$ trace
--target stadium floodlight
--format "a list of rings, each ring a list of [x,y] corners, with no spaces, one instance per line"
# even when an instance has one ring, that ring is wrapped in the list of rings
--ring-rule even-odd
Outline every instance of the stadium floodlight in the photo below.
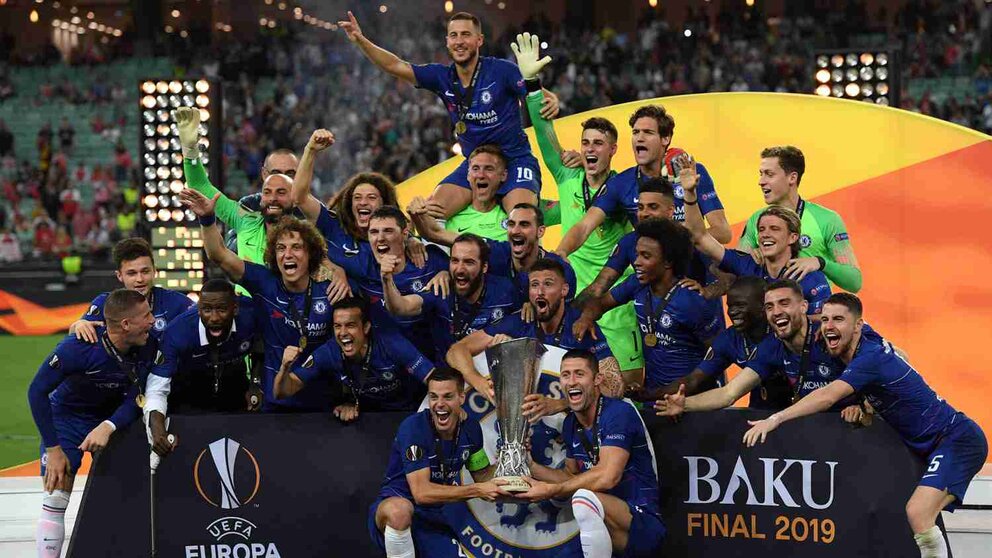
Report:
[[[822,51],[815,54],[812,72],[812,90],[815,95],[859,100],[884,105],[898,104],[899,83],[898,68],[894,62],[895,52],[887,49],[861,49],[838,51]]]

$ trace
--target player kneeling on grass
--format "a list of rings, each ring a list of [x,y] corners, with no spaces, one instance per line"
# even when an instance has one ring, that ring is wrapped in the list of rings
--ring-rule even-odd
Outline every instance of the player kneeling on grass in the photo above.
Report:
[[[96,327],[97,344],[83,341],[70,334],[63,339],[39,369],[28,390],[28,399],[34,420],[42,439],[42,471],[45,495],[37,535],[38,555],[43,558],[56,558],[60,556],[65,533],[64,518],[75,476],[81,464],[83,451],[97,452],[106,446],[112,433],[134,421],[141,413],[138,405],[140,388],[153,365],[158,347],[150,335],[155,320],[145,295],[135,290],[118,289],[108,295],[103,306],[103,317],[107,327]]]
[[[418,554],[423,557],[464,556],[456,542],[456,536],[442,514],[443,504],[479,498],[489,501],[508,494],[500,488],[501,481],[491,479],[494,470],[483,448],[483,437],[480,424],[461,409],[465,401],[464,381],[460,373],[448,367],[439,367],[428,378],[428,408],[409,417],[402,422],[393,443],[386,474],[377,499],[370,508],[369,529],[373,542],[390,558],[411,558]],[[459,486],[460,474],[463,467],[468,469],[475,482],[465,486]]]
[[[763,420],[748,422],[753,427],[744,434],[744,443],[750,447],[765,440],[768,434],[786,421],[822,411],[855,393],[863,394],[875,410],[896,430],[910,450],[924,459],[929,465],[906,506],[907,517],[923,558],[941,558],[949,556],[945,541],[935,521],[941,510],[953,511],[961,501],[971,481],[983,466],[988,453],[988,446],[984,433],[974,421],[952,407],[932,390],[917,371],[888,343],[862,343],[864,325],[862,303],[856,296],[846,293],[833,294],[826,302],[821,317],[823,334],[828,352],[848,365],[840,378],[814,391],[790,407]]]
[[[553,469],[531,462],[530,467],[535,479],[527,478],[531,489],[517,496],[532,501],[570,497],[572,509],[579,527],[583,558],[608,558],[616,553],[629,558],[658,556],[666,533],[659,511],[659,483],[651,441],[640,415],[630,402],[603,396],[599,390],[603,379],[596,357],[585,349],[575,349],[567,352],[561,361],[560,381],[570,409],[562,428],[566,458],[564,469]]]

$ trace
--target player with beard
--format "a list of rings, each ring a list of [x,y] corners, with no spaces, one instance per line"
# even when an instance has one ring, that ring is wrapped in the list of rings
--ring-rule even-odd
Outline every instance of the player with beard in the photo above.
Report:
[[[491,345],[505,340],[519,338],[535,338],[544,344],[565,349],[583,348],[595,353],[604,375],[606,391],[612,397],[622,396],[623,388],[618,364],[599,327],[595,325],[595,336],[580,340],[572,335],[572,326],[581,314],[566,304],[569,286],[565,279],[565,272],[560,262],[550,259],[541,259],[534,263],[529,274],[528,299],[534,310],[536,320],[525,321],[519,312],[512,315],[495,324],[474,332],[452,346],[447,355],[447,363],[462,373],[468,383],[478,391],[493,401],[494,393],[488,381],[476,369],[472,359]],[[535,421],[545,415],[564,411],[565,402],[534,394],[525,399],[525,413],[531,421]]]
[[[273,227],[268,237],[263,265],[243,260],[224,246],[215,221],[214,208],[220,192],[210,199],[187,187],[178,195],[183,204],[199,217],[207,257],[249,292],[254,300],[256,313],[260,322],[259,328],[264,341],[263,412],[286,412],[319,411],[328,408],[334,396],[332,383],[325,378],[320,378],[292,397],[280,399],[273,395],[273,381],[279,369],[284,349],[289,346],[298,347],[300,356],[306,358],[330,337],[331,310],[327,294],[329,282],[316,280],[311,275],[326,256],[326,244],[318,231],[309,222],[287,216],[279,220]]]
[[[762,150],[759,171],[759,183],[766,205],[783,207],[794,211],[800,216],[801,224],[800,253],[788,262],[783,277],[799,281],[808,274],[817,270],[822,271],[827,278],[841,288],[850,292],[858,292],[862,285],[862,277],[846,226],[839,214],[823,206],[803,199],[797,192],[805,170],[805,159],[801,150],[792,146],[775,146]],[[746,224],[738,245],[741,250],[752,251],[759,247],[757,224],[763,211],[759,210],[752,215]]]
[[[59,558],[64,538],[64,519],[75,477],[81,464],[84,451],[97,452],[106,446],[112,433],[127,426],[141,414],[139,406],[143,401],[142,391],[145,379],[155,360],[157,344],[150,334],[154,319],[146,297],[136,290],[118,289],[107,295],[103,311],[107,326],[96,329],[99,343],[85,343],[72,335],[67,335],[38,370],[28,389],[28,400],[34,420],[42,439],[41,458],[44,487],[43,507],[37,534],[38,556],[45,558]]]
[[[279,148],[270,152],[263,161],[259,176],[259,183],[256,187],[259,191],[243,196],[238,200],[238,204],[250,211],[261,212],[262,208],[262,200],[261,185],[265,183],[270,175],[281,174],[291,178],[295,177],[299,161],[296,155],[291,149]],[[237,252],[237,232],[233,229],[228,229],[225,239],[226,246],[233,251]],[[304,215],[298,209],[294,209],[293,214],[301,219]]]
[[[830,354],[822,337],[818,334],[820,322],[811,321],[807,313],[808,305],[803,298],[801,287],[795,281],[782,279],[771,282],[766,288],[764,296],[764,309],[767,321],[774,336],[766,336],[758,345],[753,355],[738,374],[722,387],[687,397],[682,386],[677,392],[655,402],[657,415],[677,416],[683,413],[727,408],[746,394],[777,377],[784,377],[787,382],[787,391],[781,398],[769,393],[767,408],[781,408],[801,399],[816,389],[827,385],[844,372],[845,364]],[[833,410],[840,410],[843,420],[852,423],[861,422],[865,412],[854,398],[837,403]],[[867,343],[876,344],[888,343],[865,323],[863,337]]]
[[[211,279],[203,284],[197,306],[180,315],[167,328],[160,343],[160,357],[149,375],[146,387],[147,402],[144,407],[156,451],[168,446],[161,443],[166,437],[165,418],[169,411],[176,413],[236,412],[246,410],[261,403],[261,386],[249,386],[249,370],[244,357],[250,353],[256,330],[256,320],[254,304],[250,298],[237,296],[232,284],[222,279]],[[257,403],[253,405],[251,399],[253,394]]]
[[[569,498],[578,527],[583,556],[587,558],[607,558],[616,555],[633,558],[658,557],[667,532],[660,515],[659,482],[653,448],[648,431],[637,410],[629,401],[610,398],[601,393],[604,378],[593,355],[588,350],[574,349],[567,352],[562,359],[560,379],[569,410],[562,429],[566,457],[564,469],[552,469],[537,463],[530,463],[533,479],[527,478],[531,489],[516,496],[534,502],[551,499]]]
[[[329,244],[329,258],[335,265],[346,266],[348,259],[361,252],[372,254],[368,239],[368,228],[372,213],[384,205],[398,207],[394,185],[385,177],[377,173],[361,173],[352,177],[343,189],[331,200],[330,207],[340,206],[340,214],[325,207],[310,191],[316,157],[334,143],[334,136],[329,130],[319,129],[313,132],[306,146],[293,180],[292,198],[302,215],[314,223]],[[426,256],[425,247],[415,239],[407,238],[406,247],[409,258],[419,267],[424,267]],[[342,277],[330,277],[335,284]],[[333,300],[337,298],[335,293],[330,293]],[[334,286],[344,290],[346,285]]]
[[[437,209],[430,207],[435,203],[415,196],[408,207],[408,211],[415,226],[422,236],[429,241],[449,246],[459,234],[469,232],[488,239],[503,241],[507,240],[506,223],[507,214],[497,202],[497,191],[507,178],[506,159],[497,145],[488,144],[477,147],[469,156],[468,180],[472,195],[472,200],[469,206],[446,222],[442,229],[432,215],[437,214]]]
[[[373,212],[369,221],[369,233],[370,253],[360,251],[356,256],[345,258],[342,262],[348,277],[356,282],[360,290],[377,306],[384,299],[383,276],[383,265],[390,270],[389,276],[402,295],[421,293],[438,272],[448,272],[448,258],[438,246],[427,246],[428,257],[425,267],[419,268],[406,257],[405,242],[409,233],[409,223],[402,211],[395,207],[383,206]],[[392,316],[393,320],[403,334],[425,355],[434,355],[434,345],[431,324],[424,316],[410,317]],[[442,354],[434,358],[443,358]]]
[[[662,388],[692,372],[703,357],[713,339],[723,328],[723,318],[711,303],[698,293],[681,286],[679,282],[685,275],[691,250],[689,234],[685,228],[670,220],[651,219],[637,225],[637,257],[634,263],[635,274],[603,295],[586,303],[582,317],[575,325],[575,333],[580,339],[589,334],[589,330],[602,313],[633,300],[638,321],[643,336],[645,368],[625,378],[627,385],[652,391]],[[708,384],[699,389],[709,389]]]
[[[969,484],[982,468],[988,453],[988,443],[982,430],[973,420],[951,406],[931,389],[919,373],[887,343],[866,342],[862,303],[854,294],[838,293],[827,299],[822,316],[822,334],[830,354],[847,365],[840,377],[829,384],[814,391],[794,405],[763,420],[748,422],[751,426],[742,439],[748,447],[764,442],[768,434],[787,421],[826,410],[857,393],[863,394],[872,406],[899,434],[909,449],[928,465],[906,506],[907,518],[923,558],[944,558],[949,555],[945,540],[935,521],[941,510],[953,511],[962,501]]]
[[[277,398],[291,397],[318,377],[330,377],[346,388],[350,395],[347,402],[334,406],[333,414],[343,421],[349,422],[358,418],[360,412],[412,410],[417,408],[425,394],[424,383],[434,370],[434,364],[422,355],[407,339],[389,327],[374,327],[367,305],[362,299],[349,298],[335,304],[333,311],[334,343],[326,343],[315,351],[301,364],[294,367],[299,355],[298,347],[289,346],[284,349],[281,366],[274,382],[274,393]]]
[[[436,326],[432,331],[438,355],[446,355],[452,344],[475,331],[490,326],[520,309],[522,301],[518,291],[510,280],[488,274],[489,247],[483,238],[470,233],[463,233],[457,237],[451,247],[449,266],[451,296],[438,296],[429,291],[402,295],[392,279],[392,271],[385,258],[381,266],[384,289],[384,302],[387,310],[394,315],[404,317],[422,316]]]
[[[726,248],[708,233],[698,207],[696,188],[698,177],[692,167],[688,166],[681,172],[681,184],[684,190],[684,200],[686,208],[686,226],[692,233],[694,244],[699,251],[719,264],[721,270],[739,276],[754,276],[769,280],[781,278],[786,274],[789,262],[799,254],[800,248],[801,225],[799,216],[788,208],[772,206],[763,210],[757,220],[758,240],[762,264],[756,263],[749,254]],[[831,292],[826,276],[820,271],[814,269],[799,280],[810,315],[817,315]]]
[[[445,105],[463,154],[471,153],[482,144],[497,144],[508,159],[508,179],[497,192],[506,213],[519,203],[537,204],[540,191],[541,172],[522,127],[519,104],[528,91],[520,69],[509,61],[479,55],[484,39],[480,21],[476,16],[463,12],[454,13],[446,22],[446,46],[453,63],[449,66],[438,64],[413,65],[372,43],[363,33],[352,13],[348,11],[348,21],[337,22],[349,38],[376,67],[403,81],[436,94]],[[432,197],[440,211],[432,217],[450,218],[471,203],[468,176],[468,159],[439,184]],[[550,118],[557,114],[556,98],[547,111]],[[548,57],[541,65],[551,61]]]
[[[152,336],[159,339],[170,322],[193,306],[193,301],[184,294],[153,285],[157,271],[155,266],[152,249],[145,239],[134,237],[121,240],[114,247],[112,253],[116,269],[115,275],[125,289],[134,290],[145,296],[149,303],[154,317]],[[69,333],[81,340],[95,344],[99,338],[96,329],[104,325],[104,305],[110,293],[105,292],[94,298],[86,313],[69,327]]]
[[[389,461],[378,497],[370,507],[368,525],[370,536],[379,550],[389,558],[436,557],[452,557],[465,556],[454,532],[441,512],[444,504],[479,498],[490,502],[508,494],[499,488],[503,481],[491,480],[494,470],[485,451],[481,425],[461,408],[465,402],[464,380],[457,371],[441,366],[427,380],[428,408],[409,417],[402,422],[393,442]],[[459,474],[464,466],[473,477],[473,484],[462,485]]]
[[[670,146],[675,125],[674,119],[660,106],[649,105],[638,108],[628,120],[632,130],[632,145],[636,165],[609,179],[599,192],[587,214],[565,234],[556,252],[565,258],[586,242],[589,237],[608,217],[622,222],[625,217],[632,225],[638,224],[637,205],[641,183],[648,178],[661,176],[666,152]],[[720,241],[729,242],[731,238],[730,228],[709,174],[703,165],[697,162],[696,167],[700,176],[699,195],[703,204],[701,209],[709,224],[709,232]],[[683,221],[684,210],[680,188],[675,191],[674,220]]]

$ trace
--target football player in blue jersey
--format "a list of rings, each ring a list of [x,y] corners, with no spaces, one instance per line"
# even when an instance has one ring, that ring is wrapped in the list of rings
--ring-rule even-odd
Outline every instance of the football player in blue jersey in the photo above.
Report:
[[[385,307],[390,313],[399,316],[422,316],[436,326],[432,331],[438,355],[445,355],[452,344],[475,331],[496,323],[520,309],[523,301],[514,283],[506,278],[494,276],[488,273],[489,246],[483,238],[470,233],[464,233],[457,236],[452,244],[449,262],[450,296],[436,295],[429,291],[402,295],[392,279],[393,271],[385,258],[382,265]]]
[[[829,353],[847,365],[840,378],[814,391],[794,405],[759,421],[748,421],[751,426],[742,439],[748,447],[764,442],[768,434],[787,421],[825,410],[856,393],[863,394],[881,417],[896,430],[910,450],[928,465],[906,506],[907,517],[923,558],[947,558],[948,552],[942,533],[934,523],[941,510],[953,511],[961,502],[971,481],[984,465],[988,452],[988,443],[982,430],[974,421],[942,399],[929,387],[919,373],[887,343],[866,342],[862,302],[850,293],[837,293],[827,300],[822,315],[822,334]]]
[[[600,297],[588,301],[580,319],[574,326],[575,334],[581,339],[604,312],[633,300],[638,321],[644,340],[645,369],[625,378],[625,384],[638,391],[643,388],[652,391],[678,380],[690,373],[702,359],[713,339],[723,328],[723,316],[701,295],[680,285],[679,280],[685,276],[691,251],[689,233],[685,228],[672,221],[660,219],[651,219],[637,225],[637,257],[634,263],[635,274]]]
[[[594,334],[581,340],[573,336],[573,325],[580,316],[579,311],[569,307],[566,303],[569,286],[565,279],[564,269],[559,261],[545,258],[535,262],[530,271],[529,284],[529,302],[534,309],[535,319],[526,322],[519,311],[495,324],[474,332],[452,346],[447,355],[447,362],[463,374],[467,382],[478,391],[493,401],[494,393],[489,381],[476,370],[472,359],[493,344],[516,338],[536,338],[543,343],[564,349],[583,348],[595,353],[603,373],[606,393],[612,397],[617,397],[623,394],[619,365],[599,327],[594,325]],[[565,402],[539,399],[544,396],[538,396],[533,405],[526,406],[525,412],[531,420],[535,421],[542,416],[564,411]]]
[[[192,300],[182,293],[159,287],[153,286],[156,270],[152,250],[147,241],[141,238],[134,237],[121,240],[114,246],[112,254],[116,269],[115,275],[125,288],[138,291],[148,299],[154,318],[152,334],[156,339],[160,338],[167,324],[177,316],[189,309],[193,304]],[[69,333],[75,335],[78,339],[93,343],[98,341],[97,328],[103,325],[103,306],[109,293],[105,292],[94,298],[85,314],[70,326]]]
[[[603,379],[595,356],[584,348],[567,351],[562,360],[560,378],[569,410],[562,429],[566,457],[564,469],[552,469],[531,461],[530,490],[517,496],[531,501],[570,498],[572,511],[578,524],[583,556],[587,558],[609,558],[615,554],[633,558],[658,557],[667,531],[660,515],[659,482],[652,443],[646,427],[639,413],[629,401],[606,397],[600,392]]]
[[[544,214],[539,208],[531,204],[519,204],[510,211],[507,221],[508,241],[487,240],[490,250],[488,261],[488,273],[513,280],[523,296],[529,289],[528,273],[534,263],[541,259],[551,259],[559,262],[564,271],[569,290],[566,298],[571,301],[576,291],[576,276],[573,268],[565,259],[556,254],[546,251],[541,245],[541,239],[545,233]],[[425,226],[419,230],[427,240],[449,246],[457,235],[449,231],[444,231],[424,221]]]
[[[179,193],[180,200],[199,217],[207,257],[216,264],[231,278],[251,293],[265,346],[265,362],[262,383],[264,412],[318,411],[328,409],[334,397],[334,386],[328,378],[318,378],[292,397],[281,399],[275,397],[272,388],[273,381],[280,367],[284,350],[288,346],[298,347],[304,359],[331,336],[331,305],[326,294],[330,281],[317,281],[311,276],[326,256],[326,243],[312,223],[286,215],[270,227],[264,255],[265,266],[243,260],[224,246],[215,222],[214,205],[219,196],[210,199],[188,188]]]
[[[442,513],[443,504],[478,498],[489,501],[508,494],[499,488],[503,481],[491,480],[494,469],[483,447],[483,435],[479,422],[469,417],[462,408],[465,401],[464,380],[458,372],[446,367],[439,367],[428,380],[428,409],[412,415],[402,422],[393,443],[386,473],[377,499],[370,507],[368,526],[371,538],[379,549],[389,558],[412,558],[415,554],[426,557],[463,557],[455,535]],[[474,483],[461,486],[460,477],[463,467],[472,475]]]
[[[165,417],[169,413],[237,412],[255,408],[261,403],[261,379],[250,382],[246,356],[250,353],[256,330],[255,305],[250,298],[236,295],[232,284],[222,279],[211,279],[203,284],[197,306],[176,318],[167,328],[159,345],[161,357],[149,376],[146,385],[147,400],[144,409],[151,433],[153,450],[167,450]]]
[[[76,473],[81,464],[84,451],[96,452],[105,447],[112,433],[127,426],[141,415],[139,405],[144,403],[143,385],[156,357],[156,342],[149,336],[155,320],[145,295],[135,290],[118,289],[106,296],[102,306],[102,319],[107,325],[96,327],[97,343],[88,343],[68,334],[40,367],[28,390],[28,400],[35,423],[41,436],[41,462],[45,493],[37,535],[38,556],[45,558],[59,558],[64,538],[64,519]]]
[[[433,64],[414,65],[372,43],[363,33],[353,14],[348,11],[348,20],[337,23],[368,59],[385,72],[414,86],[434,92],[445,105],[462,152],[469,155],[479,145],[490,143],[499,145],[509,161],[507,169],[509,177],[498,193],[507,214],[518,203],[537,204],[541,185],[541,172],[522,127],[519,103],[525,98],[529,87],[541,88],[536,80],[525,81],[519,67],[506,60],[481,56],[480,51],[484,41],[481,24],[477,16],[464,12],[453,13],[446,21],[446,46],[453,65]],[[472,198],[467,177],[468,163],[467,159],[451,174],[441,181],[431,198],[440,208],[439,218],[449,218],[470,204]],[[557,98],[545,91],[549,98],[548,119],[557,114]],[[549,57],[538,62],[541,67],[551,61]],[[530,76],[535,78],[539,68],[535,68]]]
[[[282,364],[275,379],[273,388],[276,398],[290,397],[317,378],[330,377],[344,387],[351,396],[333,408],[333,414],[343,421],[349,422],[358,418],[360,412],[410,410],[417,408],[425,394],[424,383],[434,370],[434,364],[419,352],[410,341],[391,327],[374,326],[366,302],[357,298],[348,298],[335,304],[333,311],[334,342],[325,343],[300,364],[294,367],[299,353],[298,347],[290,346],[284,349]]]
[[[807,314],[808,304],[803,298],[801,286],[793,280],[780,279],[767,285],[764,296],[764,309],[767,321],[774,336],[767,336],[760,341],[741,371],[722,387],[687,397],[683,386],[675,393],[655,402],[656,414],[664,416],[677,416],[683,413],[727,408],[746,394],[763,386],[785,389],[785,393],[769,393],[763,408],[782,408],[806,396],[814,390],[827,385],[841,375],[846,365],[831,355],[819,333],[820,321],[812,322]],[[862,422],[864,410],[854,397],[840,402],[835,407],[845,421],[852,423]],[[888,343],[879,334],[866,325],[864,329],[864,340],[870,344]]]
[[[670,146],[675,125],[674,120],[662,106],[649,105],[638,108],[631,116],[629,122],[632,132],[632,146],[636,165],[610,178],[597,194],[592,206],[583,218],[565,234],[555,252],[566,257],[578,248],[609,215],[620,221],[625,217],[633,225],[638,224],[637,209],[640,184],[649,178],[661,176],[666,152]],[[729,242],[731,238],[730,228],[709,174],[701,164],[696,163],[696,168],[700,175],[700,197],[704,198],[702,210],[709,224],[709,233],[722,242]],[[684,210],[680,188],[675,191],[674,218],[681,221]]]
[[[758,249],[762,258],[762,264],[756,263],[750,254],[726,248],[708,233],[697,203],[697,191],[698,176],[690,164],[682,170],[681,177],[686,209],[686,227],[692,232],[694,244],[698,250],[718,263],[721,270],[739,276],[755,276],[770,280],[781,278],[785,275],[790,261],[798,256],[800,249],[801,224],[799,215],[790,209],[778,206],[771,206],[764,210],[757,220]],[[814,270],[803,276],[799,281],[808,305],[808,313],[813,316],[819,314],[824,301],[830,296],[831,291],[827,278],[822,271]]]

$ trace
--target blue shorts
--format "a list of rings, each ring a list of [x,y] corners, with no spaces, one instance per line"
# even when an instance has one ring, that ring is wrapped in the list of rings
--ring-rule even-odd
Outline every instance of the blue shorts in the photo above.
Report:
[[[984,466],[988,453],[988,444],[983,432],[977,423],[960,413],[957,422],[941,437],[936,446],[925,459],[926,468],[918,486],[925,486],[947,491],[956,499],[944,509],[953,512],[961,503],[972,480]]]
[[[628,507],[632,516],[627,545],[622,555],[623,558],[656,558],[660,555],[667,531],[659,514],[628,504]]]
[[[60,412],[53,408],[53,420],[56,430],[59,444],[68,459],[73,475],[80,469],[83,453],[78,447],[90,432],[105,420],[96,417]],[[44,441],[40,444],[41,466],[41,476],[45,475],[47,460]]]
[[[522,188],[531,191],[540,196],[541,186],[541,172],[538,161],[532,153],[508,159],[507,179],[496,194],[502,196],[515,189]],[[471,188],[467,179],[469,161],[467,157],[454,171],[442,180],[440,184],[454,184],[467,189]]]
[[[455,534],[443,516],[441,507],[427,508],[414,504],[414,514],[411,526],[411,532],[417,556],[444,557],[454,558],[463,557]],[[392,495],[381,495],[370,507],[367,521],[370,536],[376,546],[381,552],[385,553],[384,534],[378,530],[375,520],[376,511],[381,502]]]

